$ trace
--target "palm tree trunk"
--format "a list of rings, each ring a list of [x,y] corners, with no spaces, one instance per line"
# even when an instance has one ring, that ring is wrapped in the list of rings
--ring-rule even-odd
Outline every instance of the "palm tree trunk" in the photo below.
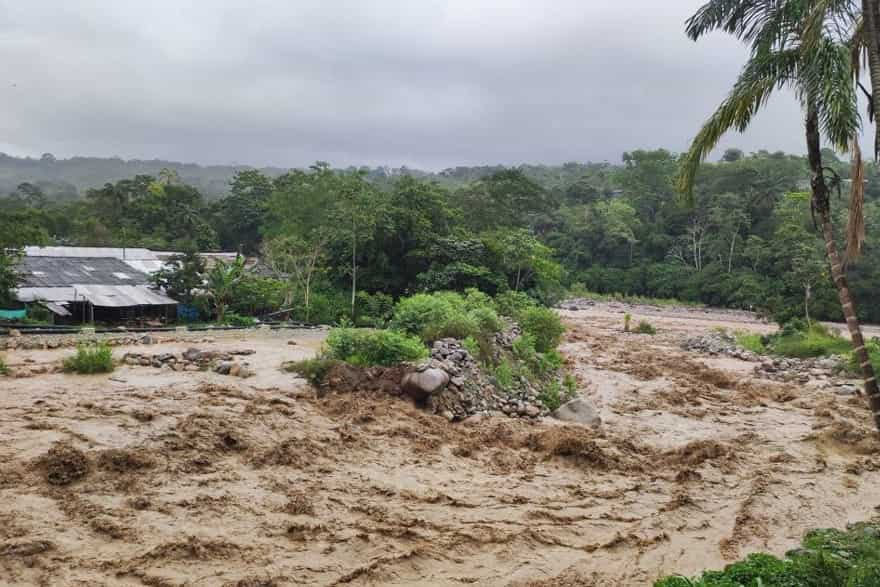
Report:
[[[880,0],[862,0],[863,28],[863,37],[868,57],[868,64],[870,73],[872,93],[872,108],[875,115],[874,157],[876,161],[880,155],[880,126],[877,122],[876,115],[880,113]]]
[[[880,390],[864,341],[853,300],[850,293],[834,237],[834,230],[831,218],[829,193],[823,176],[817,111],[812,104],[807,104],[806,133],[808,156],[811,173],[812,204],[820,222],[825,243],[826,251],[831,270],[831,275],[836,287],[853,346],[855,356],[860,366],[864,380],[865,390],[876,427],[880,432]]]

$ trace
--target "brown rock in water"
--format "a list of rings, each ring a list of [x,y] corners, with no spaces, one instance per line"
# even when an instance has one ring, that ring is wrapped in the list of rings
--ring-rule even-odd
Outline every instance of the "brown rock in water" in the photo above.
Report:
[[[595,427],[601,424],[601,420],[594,405],[585,398],[576,398],[562,405],[552,413],[553,417],[561,420]]]
[[[444,389],[450,380],[449,374],[440,369],[434,368],[428,368],[421,371],[406,373],[401,381],[401,386],[404,392],[419,401],[426,399],[427,397]]]

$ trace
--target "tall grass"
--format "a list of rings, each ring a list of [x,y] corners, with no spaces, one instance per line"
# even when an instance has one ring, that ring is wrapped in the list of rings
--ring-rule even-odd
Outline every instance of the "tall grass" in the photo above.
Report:
[[[849,340],[830,332],[823,325],[814,324],[807,329],[788,334],[783,334],[773,339],[772,348],[774,352],[788,357],[807,358],[831,355],[844,355],[852,351],[852,346]]]
[[[76,353],[63,361],[63,370],[66,372],[74,372],[80,374],[86,374],[105,373],[113,371],[114,367],[112,356],[112,352],[109,346],[105,344],[99,344],[97,345],[83,345],[78,347]]]
[[[8,375],[8,367],[3,357],[1,355],[0,357],[0,375]]]
[[[734,336],[736,341],[739,346],[745,349],[758,354],[764,354],[768,352],[768,350],[761,335],[747,332],[736,332]]]

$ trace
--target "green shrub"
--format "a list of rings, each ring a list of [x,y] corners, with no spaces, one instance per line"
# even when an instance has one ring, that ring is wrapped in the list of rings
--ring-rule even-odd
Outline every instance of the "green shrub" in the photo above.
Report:
[[[539,400],[545,408],[551,411],[558,409],[565,400],[566,394],[562,385],[558,380],[554,379],[546,384],[539,395]]]
[[[574,397],[577,393],[577,381],[573,374],[569,373],[565,373],[563,380],[563,386],[566,391],[566,395],[569,397]]]
[[[524,292],[516,291],[506,291],[496,295],[494,301],[495,307],[498,313],[504,316],[510,317],[514,319],[527,309],[538,306],[538,303]]]
[[[498,385],[503,391],[509,391],[513,389],[515,384],[517,375],[516,370],[512,363],[508,360],[504,359],[491,371]]]
[[[630,332],[631,318],[633,317],[628,313],[626,313],[624,317],[624,331],[626,332]]]
[[[809,328],[802,331],[784,329],[779,335],[773,338],[771,345],[771,350],[778,354],[790,357],[801,358],[808,358],[834,354],[841,355],[846,354],[852,350],[852,346],[849,340],[831,333],[825,328],[819,324],[814,324]]]
[[[284,368],[286,371],[295,373],[307,380],[312,385],[316,387],[320,386],[323,382],[325,377],[332,367],[339,363],[337,359],[317,358],[285,363]]]
[[[480,356],[480,346],[477,340],[473,336],[469,336],[462,340],[462,347],[469,352],[472,357],[476,358]]]
[[[399,300],[391,323],[393,327],[413,335],[417,335],[427,342],[447,337],[462,339],[472,337],[485,343],[497,332],[502,329],[503,324],[494,309],[488,296],[474,290],[469,290],[465,296],[451,292],[441,292],[430,294],[419,294]]]
[[[386,327],[394,312],[394,301],[393,297],[382,292],[369,293],[361,291],[357,293],[356,300],[356,323],[360,326],[366,326],[380,328]]]
[[[524,309],[515,317],[523,331],[534,336],[534,346],[537,351],[542,353],[555,349],[560,342],[565,329],[558,315],[550,308],[534,306]]]
[[[370,366],[374,365],[391,366],[402,362],[419,360],[427,357],[428,351],[420,339],[401,332],[390,330],[365,330],[349,328],[338,328],[331,331],[326,340],[329,351],[327,358],[342,360],[349,363],[362,366]]]
[[[479,324],[475,318],[471,315],[454,309],[453,313],[440,322],[426,324],[421,333],[421,337],[426,341],[431,341],[446,338],[450,338],[463,339],[469,337],[475,337],[480,335],[480,329]]]
[[[81,374],[105,373],[113,371],[114,367],[111,348],[105,344],[99,344],[97,345],[82,345],[78,347],[75,355],[66,358],[63,362],[63,370],[67,372],[75,372]]]
[[[869,358],[876,371],[880,372],[880,339],[875,337],[865,343],[866,350],[868,350]],[[851,374],[861,374],[861,368],[858,360],[854,352],[850,352],[848,356],[847,369]]]
[[[436,294],[417,294],[410,297],[401,299],[396,305],[391,326],[412,335],[421,335],[427,325],[439,325],[445,322],[454,312],[453,305],[447,297]]]
[[[767,351],[764,340],[765,340],[762,335],[745,332],[737,332],[735,335],[735,340],[740,347],[755,353],[762,354]]]
[[[689,579],[678,576],[666,577],[655,582],[655,587],[834,587],[838,586],[865,587],[880,585],[880,526],[873,524],[855,524],[844,531],[829,529],[813,530],[804,537],[802,548],[791,551],[782,559],[763,553],[751,554],[743,560],[729,565],[722,571],[706,571],[699,578]]]
[[[9,370],[4,358],[0,355],[0,375],[8,375]]]
[[[646,321],[640,321],[635,330],[636,333],[642,334],[655,335],[657,331],[656,332],[656,328]]]
[[[256,319],[250,316],[244,316],[233,312],[225,313],[222,324],[226,325],[240,327],[251,327],[257,324]]]

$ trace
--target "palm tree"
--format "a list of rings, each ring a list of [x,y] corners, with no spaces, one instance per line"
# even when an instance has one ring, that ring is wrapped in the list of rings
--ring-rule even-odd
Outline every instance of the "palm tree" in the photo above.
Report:
[[[729,95],[703,126],[683,159],[678,179],[678,188],[692,203],[696,172],[701,162],[714,148],[722,136],[731,129],[744,131],[775,89],[786,88],[794,89],[805,111],[805,134],[811,178],[811,208],[820,225],[833,280],[837,288],[843,312],[865,383],[865,389],[876,426],[880,431],[880,391],[868,354],[835,240],[830,207],[830,180],[822,163],[820,135],[824,132],[827,139],[839,150],[853,151],[856,167],[860,171],[861,162],[856,141],[860,126],[851,56],[853,47],[824,26],[812,29],[810,42],[804,42],[811,19],[815,19],[817,7],[830,0],[795,0],[772,2],[764,0],[709,0],[686,24],[687,35],[695,41],[710,31],[721,29],[750,44],[751,55]],[[864,185],[853,181],[854,202]]]

